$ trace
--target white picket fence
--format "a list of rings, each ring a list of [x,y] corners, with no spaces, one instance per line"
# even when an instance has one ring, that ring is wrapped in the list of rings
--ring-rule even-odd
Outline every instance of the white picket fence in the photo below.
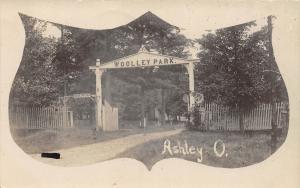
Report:
[[[204,119],[205,129],[210,130],[227,130],[229,131],[240,130],[240,114],[238,109],[233,109],[219,105],[211,103],[207,103],[203,105],[205,109]],[[272,113],[271,104],[259,104],[256,108],[249,110],[245,111],[242,115],[243,123],[245,130],[267,130],[271,129],[271,125]],[[279,128],[287,128],[288,118],[288,107],[286,103],[281,102],[276,104],[276,122]]]
[[[74,127],[73,122],[73,112],[67,110],[65,111],[63,107],[51,107],[33,106],[29,107],[21,106],[15,106],[10,108],[9,112],[10,124],[12,128],[19,129],[46,129],[69,128]],[[206,130],[226,130],[231,131],[240,130],[240,114],[238,109],[234,109],[211,103],[206,103],[204,106],[204,115],[203,119]],[[245,130],[271,130],[271,125],[272,113],[271,104],[259,104],[256,108],[246,111],[242,115],[243,123]],[[284,103],[276,103],[276,121],[279,128],[288,128],[288,106]],[[106,120],[111,121],[111,117],[107,115]],[[109,112],[110,115],[113,112]]]
[[[11,128],[18,129],[50,129],[65,128],[69,128],[73,127],[73,112],[71,111],[66,110],[65,111],[63,107],[54,107],[32,106],[28,107],[24,106],[12,106],[14,107],[10,107],[9,114],[10,124]]]

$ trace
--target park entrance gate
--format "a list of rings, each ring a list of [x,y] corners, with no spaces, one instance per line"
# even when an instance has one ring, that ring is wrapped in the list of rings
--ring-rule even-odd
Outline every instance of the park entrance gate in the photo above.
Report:
[[[96,93],[95,97],[96,101],[96,130],[111,130],[114,128],[110,128],[105,125],[103,113],[102,94],[102,87],[101,82],[102,76],[105,71],[109,69],[117,69],[136,68],[143,67],[160,66],[177,65],[182,64],[186,67],[189,78],[189,94],[188,107],[188,111],[190,111],[195,103],[194,92],[194,63],[199,62],[199,59],[187,59],[170,56],[153,53],[149,52],[143,47],[135,54],[131,55],[121,58],[102,64],[100,64],[100,59],[96,60],[96,66],[90,66],[89,69],[94,71],[96,78]]]

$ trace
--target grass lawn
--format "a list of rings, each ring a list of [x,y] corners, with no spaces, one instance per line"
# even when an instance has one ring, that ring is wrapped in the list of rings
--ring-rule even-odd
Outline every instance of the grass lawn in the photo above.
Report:
[[[254,133],[250,135],[243,135],[237,132],[202,132],[185,130],[180,134],[157,140],[148,142],[130,149],[116,156],[116,158],[124,157],[136,159],[143,162],[149,169],[157,162],[163,159],[170,158],[180,158],[195,162],[199,159],[202,159],[201,163],[206,165],[218,167],[233,168],[248,166],[249,165],[260,162],[267,158],[271,155],[270,142],[270,135],[266,133]],[[202,156],[197,151],[195,154],[179,153],[175,153],[174,146],[178,148],[178,141],[180,146],[185,147],[185,140],[189,148],[192,146],[202,148]],[[214,144],[217,140],[221,140],[225,146],[225,153],[220,157],[217,156],[214,151]],[[172,156],[168,149],[163,155],[162,153],[166,139],[170,141]],[[221,154],[223,148],[220,142],[216,146],[217,154]],[[284,134],[279,138],[278,147],[284,142],[285,136]]]
[[[79,128],[57,129],[58,130],[50,129],[31,130],[23,129],[19,129],[11,130],[12,135],[15,141],[26,153],[31,154],[70,148],[85,145],[106,141],[124,137],[127,136],[136,134],[166,131],[174,129],[174,126],[157,127],[150,123],[146,129],[140,128],[136,122],[131,123],[127,122],[127,124],[122,126],[120,130],[116,131],[108,132],[95,132],[95,130],[91,128]]]
[[[271,150],[270,143],[271,137],[268,132],[255,132],[243,134],[236,132],[206,132],[187,130],[181,131],[181,133],[146,142],[128,149],[112,158],[133,158],[143,162],[149,169],[157,162],[163,159],[170,158],[180,158],[199,163],[211,166],[229,168],[236,168],[251,165],[262,161],[271,155]],[[182,124],[176,125],[158,127],[150,124],[146,129],[139,128],[138,124],[127,122],[128,125],[124,124],[120,130],[111,132],[96,132],[90,128],[75,128],[52,130],[12,130],[12,135],[17,144],[27,153],[31,154],[70,148],[78,146],[93,144],[125,137],[131,135],[144,133],[144,134],[174,130],[174,128],[182,128]],[[284,141],[287,134],[282,134],[278,139],[278,148]],[[216,141],[220,141],[219,142],[214,149]],[[224,153],[222,153],[223,149],[223,143],[225,147]]]

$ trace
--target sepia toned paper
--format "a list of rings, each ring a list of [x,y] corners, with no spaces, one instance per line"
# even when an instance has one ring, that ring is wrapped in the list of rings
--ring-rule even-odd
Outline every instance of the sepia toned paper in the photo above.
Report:
[[[121,187],[238,187],[300,187],[299,177],[300,171],[300,146],[299,109],[300,100],[299,96],[300,88],[298,81],[300,77],[299,53],[299,2],[285,2],[278,1],[270,2],[250,2],[226,1],[222,2],[214,1],[199,2],[194,1],[103,1],[72,0],[59,2],[53,1],[9,1],[1,1],[1,62],[1,143],[1,174],[1,187]],[[187,30],[188,35],[193,36],[199,31],[222,28],[254,20],[271,15],[275,15],[273,35],[273,45],[275,57],[289,94],[290,111],[289,130],[286,140],[278,151],[262,162],[245,167],[231,169],[211,167],[177,158],[165,159],[158,162],[149,170],[143,163],[135,159],[123,158],[77,167],[59,167],[39,162],[28,155],[14,142],[9,130],[8,107],[9,92],[17,70],[21,61],[25,40],[24,29],[18,13],[23,13],[35,17],[53,22],[75,27],[100,30],[114,28],[127,23],[148,11],[151,11],[171,23]]]

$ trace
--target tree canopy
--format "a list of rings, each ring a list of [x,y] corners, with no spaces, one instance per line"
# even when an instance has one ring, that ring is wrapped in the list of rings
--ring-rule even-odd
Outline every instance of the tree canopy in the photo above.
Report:
[[[255,21],[217,30],[204,35],[194,41],[181,34],[179,28],[164,21],[150,12],[125,25],[113,29],[103,30],[90,30],[71,27],[41,20],[20,14],[26,33],[26,41],[24,49],[23,58],[13,84],[10,103],[30,105],[35,104],[50,105],[58,102],[58,96],[68,95],[76,93],[95,93],[95,76],[87,67],[95,64],[95,59],[100,58],[102,63],[136,53],[143,46],[150,51],[177,57],[186,57],[190,54],[185,50],[194,42],[200,45],[198,56],[201,62],[195,65],[195,87],[196,91],[204,94],[205,101],[218,103],[235,107],[250,107],[260,102],[271,102],[270,94],[275,93],[276,101],[288,100],[286,89],[275,61],[270,60],[272,53],[269,47],[271,40],[267,26],[257,29]],[[110,87],[112,102],[119,107],[120,116],[126,118],[142,117],[155,107],[159,107],[162,113],[166,113],[173,116],[185,114],[187,104],[183,102],[182,97],[188,90],[188,82],[187,77],[185,68],[181,65],[172,66],[111,70],[104,73],[112,76]],[[49,25],[56,27],[61,36],[58,37],[43,35]],[[85,101],[80,101],[77,106],[87,109],[89,107],[83,107]]]
[[[21,101],[25,104],[39,104],[48,105],[52,103],[56,103],[58,96],[69,95],[75,93],[95,93],[95,81],[94,74],[88,70],[88,65],[95,65],[95,59],[100,58],[102,63],[136,53],[143,45],[150,51],[157,51],[158,53],[180,57],[186,57],[185,49],[188,39],[181,35],[178,28],[162,20],[148,11],[146,14],[128,24],[114,29],[106,30],[91,30],[75,28],[54,23],[44,21],[24,15],[21,16],[27,34],[23,57],[20,68],[14,82],[14,86],[11,93],[14,102]],[[159,90],[174,90],[171,96],[181,95],[186,83],[181,81],[178,75],[181,75],[184,70],[181,65],[172,67],[168,66],[163,68],[140,68],[128,70],[108,71],[113,76],[111,87],[113,102],[125,113],[131,113],[134,109],[136,114],[140,116],[140,108],[137,108],[143,98],[147,98],[144,108],[147,109],[160,105],[161,98]],[[43,36],[43,32],[47,29],[48,24],[55,26],[61,34],[59,38]],[[38,74],[36,77],[32,77],[31,73]],[[23,75],[28,75],[26,80],[23,79]],[[28,84],[32,84],[29,86],[19,87]],[[38,87],[43,93],[37,91]],[[167,100],[171,97],[164,96]],[[37,27],[37,23],[43,26]],[[37,59],[32,51],[36,53]],[[131,114],[123,115],[129,117]],[[22,95],[27,92],[29,95]],[[30,68],[36,65],[38,65],[34,68]],[[183,103],[182,99],[179,103]]]
[[[270,41],[268,37],[268,28],[264,26],[255,31],[254,29],[256,25],[255,21],[243,24],[217,30],[213,33],[209,33],[197,40],[201,47],[201,51],[198,55],[202,62],[196,66],[196,87],[198,91],[204,93],[206,100],[214,102],[242,108],[252,107],[261,102],[270,102],[271,80],[267,80],[268,75],[265,70],[270,70],[279,72],[276,62],[271,62],[269,59],[270,53],[267,46]],[[284,84],[282,79],[278,80],[275,90],[277,94],[277,100],[287,100],[287,95]]]

